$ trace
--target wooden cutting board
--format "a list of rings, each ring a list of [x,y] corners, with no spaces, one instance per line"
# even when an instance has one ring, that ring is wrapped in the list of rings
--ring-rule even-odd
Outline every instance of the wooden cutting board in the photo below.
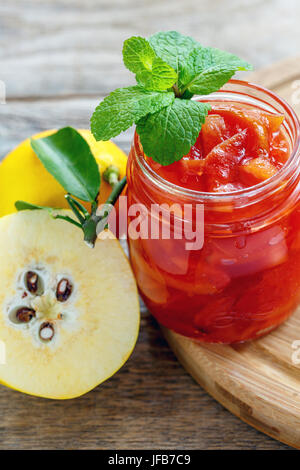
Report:
[[[238,345],[202,345],[163,328],[166,339],[181,363],[200,385],[225,407],[246,422],[261,431],[283,442],[300,449],[300,307],[292,317],[280,327],[265,337],[251,342]],[[275,91],[289,102],[300,115],[300,58],[286,60],[250,75],[250,80]]]

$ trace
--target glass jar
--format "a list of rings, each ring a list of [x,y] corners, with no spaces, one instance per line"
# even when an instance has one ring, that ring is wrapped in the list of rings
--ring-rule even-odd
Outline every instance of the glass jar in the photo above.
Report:
[[[290,158],[278,173],[264,182],[249,188],[229,193],[205,193],[183,188],[161,178],[147,163],[137,134],[135,134],[128,161],[128,207],[138,203],[144,208],[140,213],[140,223],[149,228],[148,235],[140,237],[129,234],[129,246],[131,262],[142,297],[148,308],[161,324],[177,332],[192,338],[208,342],[230,343],[248,340],[263,335],[279,325],[294,311],[300,299],[300,126],[298,118],[287,103],[270,91],[256,85],[232,79],[223,89],[210,95],[194,98],[206,102],[225,102],[251,105],[268,112],[285,114],[284,123],[286,138],[290,146]],[[187,244],[190,240],[197,207],[202,207],[204,218],[200,220],[203,231],[203,242],[198,249],[187,249]],[[167,223],[171,235],[169,239],[162,234],[163,230],[151,237],[150,224],[157,218],[165,228]],[[152,210],[153,205],[161,204],[176,205],[174,211],[170,210],[169,218]],[[181,238],[177,235],[180,218],[190,226]],[[179,210],[185,203],[192,207],[192,218],[185,219],[185,213]],[[134,218],[129,211],[129,227]]]

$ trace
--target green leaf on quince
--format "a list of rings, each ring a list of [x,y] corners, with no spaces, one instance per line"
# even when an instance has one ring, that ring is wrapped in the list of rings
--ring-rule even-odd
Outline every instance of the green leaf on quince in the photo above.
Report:
[[[99,192],[100,186],[100,174],[98,166],[88,144],[78,131],[70,127],[65,127],[54,134],[44,138],[31,140],[31,145],[34,151],[46,169],[61,185],[67,192],[84,201],[91,202],[95,201]]]

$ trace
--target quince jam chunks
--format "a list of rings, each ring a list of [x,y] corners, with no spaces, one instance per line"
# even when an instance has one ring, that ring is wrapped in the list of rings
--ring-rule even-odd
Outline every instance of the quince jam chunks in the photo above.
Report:
[[[270,114],[253,107],[227,103],[215,103],[211,108],[195,144],[184,158],[171,165],[164,167],[149,160],[156,172],[166,179],[181,186],[191,189],[208,192],[225,192],[243,189],[260,183],[276,174],[288,159],[289,155],[289,145],[282,126],[284,119],[283,115]]]

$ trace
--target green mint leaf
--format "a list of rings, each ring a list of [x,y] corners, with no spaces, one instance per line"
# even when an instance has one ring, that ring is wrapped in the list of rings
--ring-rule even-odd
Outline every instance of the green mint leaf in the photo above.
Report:
[[[99,192],[100,184],[100,175],[98,166],[89,146],[83,137],[74,128],[66,127],[48,137],[35,140],[31,140],[31,146],[38,157],[47,170],[62,186],[65,190],[74,196],[84,201],[92,202],[96,199]]]
[[[117,89],[104,99],[96,109],[91,119],[91,129],[93,134],[97,140],[108,140],[116,136],[130,127],[145,115],[152,114],[169,105],[174,101],[175,97],[173,92],[166,92],[150,91],[138,86]]]
[[[124,41],[123,50],[123,61],[125,65],[131,72],[136,73],[140,72],[144,70],[151,70],[153,61],[156,57],[156,54],[149,43],[145,38],[134,36]]]
[[[163,165],[168,165],[180,159],[189,152],[191,147],[196,141],[209,109],[209,105],[195,101],[185,100],[176,98],[172,104],[165,108],[151,115],[143,117],[137,124],[137,129],[145,154],[153,159]]]
[[[132,37],[124,42],[123,51],[123,60],[125,65],[128,69],[136,74],[136,79],[139,84],[149,90],[156,91],[162,91],[172,87],[177,80],[177,75],[173,68],[157,56],[147,40],[141,37]]]
[[[138,83],[144,87],[149,90],[158,91],[163,91],[168,89],[172,87],[176,82],[178,77],[176,72],[168,64],[164,62],[161,58],[157,57],[153,62],[151,71],[145,70],[140,72],[136,74],[136,79]]]
[[[171,164],[189,152],[190,148],[195,142],[209,109],[209,105],[201,102],[191,101],[192,96],[196,93],[201,94],[208,94],[218,90],[239,70],[251,70],[250,64],[229,53],[216,49],[203,47],[191,37],[182,35],[175,31],[154,33],[148,40],[141,37],[132,37],[124,42],[123,53],[124,63],[129,70],[136,74],[137,86],[119,89],[111,93],[96,109],[91,119],[91,128],[96,140],[108,140],[135,124],[146,154],[163,165]]]
[[[209,48],[196,47],[190,54],[186,63],[185,68],[181,70],[179,77],[179,86],[182,91],[188,90],[190,93],[197,94],[208,94],[218,90],[234,75],[236,71],[243,70],[251,70],[252,66],[248,63],[233,54],[218,49],[207,47]]]
[[[184,68],[187,58],[189,54],[199,43],[191,37],[182,35],[175,31],[169,31],[165,32],[159,32],[153,35],[149,38],[149,42],[152,47],[158,56],[166,62],[178,73]]]

